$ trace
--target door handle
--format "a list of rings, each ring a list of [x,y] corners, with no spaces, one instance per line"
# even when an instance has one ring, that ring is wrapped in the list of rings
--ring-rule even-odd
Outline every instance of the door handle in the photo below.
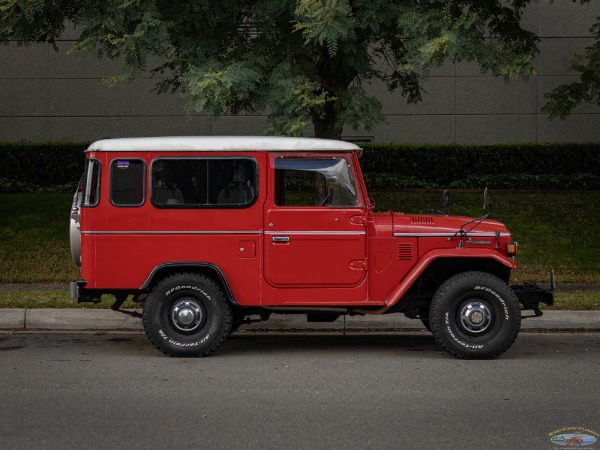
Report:
[[[286,243],[290,241],[290,240],[289,236],[272,236],[272,242],[275,243]]]

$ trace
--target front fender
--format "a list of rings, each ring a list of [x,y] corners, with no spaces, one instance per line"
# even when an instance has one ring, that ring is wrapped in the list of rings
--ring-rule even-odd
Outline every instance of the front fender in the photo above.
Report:
[[[505,266],[510,269],[516,269],[517,265],[513,260],[499,253],[492,252],[488,249],[468,248],[455,248],[453,249],[441,249],[433,250],[425,254],[420,260],[409,272],[399,284],[391,293],[385,301],[386,309],[394,306],[404,295],[424,271],[433,261],[444,258],[472,258],[492,260],[497,262]]]

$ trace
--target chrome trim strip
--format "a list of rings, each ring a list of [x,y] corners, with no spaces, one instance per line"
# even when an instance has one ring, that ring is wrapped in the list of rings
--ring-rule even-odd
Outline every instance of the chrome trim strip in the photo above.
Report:
[[[364,231],[285,231],[265,231],[264,234],[267,235],[364,235],[367,233]]]
[[[248,235],[252,234],[279,235],[360,235],[365,235],[366,231],[264,231],[216,231],[200,230],[172,231],[160,230],[152,231],[130,230],[113,230],[109,231],[81,231],[81,234],[94,235],[115,235],[120,234],[137,235],[172,234],[191,235],[195,234],[200,235],[224,235],[235,234]]]
[[[244,235],[255,234],[260,235],[263,231],[208,231],[204,230],[182,231],[166,231],[162,230],[158,231],[119,230],[117,231],[82,231],[81,234],[95,235],[118,235],[123,234],[132,235],[166,235],[170,234],[191,235],[197,234],[198,235],[212,235],[219,234],[217,235],[239,234]]]
[[[456,237],[460,237],[460,231],[455,232],[435,233],[394,233],[394,237]],[[465,232],[463,235],[464,237],[465,233],[467,237],[496,237],[496,233],[484,232]],[[500,233],[500,237],[509,237],[512,235],[509,233]]]

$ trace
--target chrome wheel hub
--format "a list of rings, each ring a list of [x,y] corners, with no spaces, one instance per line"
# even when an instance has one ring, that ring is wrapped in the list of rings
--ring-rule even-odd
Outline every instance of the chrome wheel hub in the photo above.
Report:
[[[194,299],[183,299],[174,303],[171,310],[171,320],[174,326],[179,330],[185,332],[193,331],[200,326],[204,319],[204,315],[201,307]]]
[[[490,309],[485,303],[477,301],[473,301],[465,304],[460,313],[460,321],[465,330],[471,333],[480,334],[486,331],[491,325],[493,317],[492,311]]]

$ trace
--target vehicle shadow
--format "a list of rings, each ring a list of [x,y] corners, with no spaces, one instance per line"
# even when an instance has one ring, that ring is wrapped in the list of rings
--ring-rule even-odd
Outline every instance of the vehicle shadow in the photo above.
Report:
[[[287,333],[277,332],[261,333],[241,331],[232,335],[215,354],[222,356],[241,354],[263,353],[283,353],[288,355],[295,353],[309,353],[350,352],[355,354],[366,350],[370,353],[419,353],[430,356],[435,357],[445,353],[435,341],[430,333],[424,332],[396,333],[314,333]]]

